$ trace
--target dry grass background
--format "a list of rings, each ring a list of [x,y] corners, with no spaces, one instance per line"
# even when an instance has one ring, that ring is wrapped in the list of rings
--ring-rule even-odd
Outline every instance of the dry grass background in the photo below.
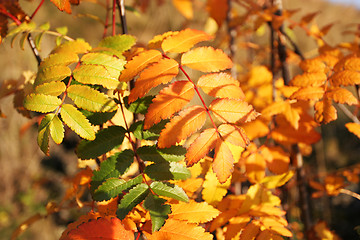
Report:
[[[37,212],[45,212],[44,207],[47,201],[53,199],[57,200],[62,196],[64,176],[61,171],[47,170],[41,162],[44,157],[38,148],[36,142],[36,129],[30,129],[24,134],[20,136],[19,130],[28,120],[13,110],[11,98],[0,99],[0,108],[7,118],[0,121],[0,239],[8,239],[12,231],[19,223]],[[205,16],[203,9],[197,9],[194,22],[186,22],[167,0],[165,5],[159,6],[154,5],[145,13],[140,13],[140,17],[132,13],[127,14],[130,34],[136,36],[141,43],[149,40],[155,35],[170,30],[178,30],[183,27],[195,27],[199,29],[203,27]],[[344,41],[351,41],[352,37],[341,33],[351,24],[360,22],[360,16],[358,11],[350,7],[344,7],[319,0],[284,0],[284,9],[302,9],[295,15],[295,19],[309,12],[321,11],[315,22],[322,26],[332,22],[336,24],[326,38],[331,45]],[[50,21],[52,28],[68,25],[69,31],[68,35],[74,38],[80,37],[94,45],[101,39],[103,29],[102,25],[91,19],[85,18],[75,18],[57,10],[50,1],[45,1],[44,6],[34,20],[39,24]],[[7,79],[18,79],[24,70],[36,71],[36,62],[28,46],[24,50],[20,50],[18,46],[11,48],[9,42],[5,42],[0,47],[0,82]],[[76,216],[69,210],[61,216],[57,216],[42,220],[33,225],[20,239],[58,239],[67,222]],[[66,173],[73,174],[76,168],[76,158],[72,154],[60,151],[54,146],[52,154],[56,156],[60,156]],[[308,39],[302,30],[295,31],[296,41],[302,50],[309,55],[316,54],[314,41]],[[74,14],[88,12],[98,15],[103,18],[105,14],[105,10],[97,5],[84,0],[80,6],[74,8]],[[41,54],[45,57],[54,45],[52,37],[45,37]],[[31,13],[39,1],[20,1],[20,4],[27,13]],[[338,154],[341,158],[340,151],[333,151],[331,157],[335,159]]]

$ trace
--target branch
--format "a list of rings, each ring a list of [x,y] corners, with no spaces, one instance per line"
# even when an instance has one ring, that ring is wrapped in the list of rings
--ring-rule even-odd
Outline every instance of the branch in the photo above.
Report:
[[[351,119],[354,123],[360,124],[360,120],[347,108],[342,104],[338,104],[338,107],[343,111],[345,115]]]
[[[122,33],[124,34],[128,34],[127,24],[126,20],[125,11],[125,5],[124,0],[116,0],[116,1],[120,15],[120,20],[122,28]]]

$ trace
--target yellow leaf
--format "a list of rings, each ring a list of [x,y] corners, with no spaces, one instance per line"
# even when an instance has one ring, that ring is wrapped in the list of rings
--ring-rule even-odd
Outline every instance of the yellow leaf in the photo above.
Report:
[[[190,68],[204,72],[216,72],[231,68],[233,65],[231,60],[223,51],[219,49],[215,49],[211,47],[200,47],[189,51],[183,54],[181,58],[181,64],[190,67]]]
[[[215,173],[214,173],[211,168],[207,173],[205,177],[205,181],[204,181],[202,194],[203,198],[208,204],[215,205],[223,199],[227,192],[227,190],[231,183],[231,180],[229,179],[223,184],[220,183],[217,178]]]
[[[293,177],[294,173],[293,171],[289,171],[280,175],[268,176],[264,178],[261,180],[261,184],[265,187],[270,189],[279,187],[283,185],[287,182]]]
[[[360,124],[358,123],[348,123],[346,124],[345,125],[345,126],[350,132],[354,134],[359,138],[360,138]]]
[[[213,165],[213,171],[215,172],[218,179],[220,183],[225,183],[230,176],[234,169],[233,162],[234,164],[234,159],[232,153],[226,143],[226,142],[221,139],[218,139],[216,143],[214,160]]]
[[[188,203],[181,202],[177,204],[173,204],[171,205],[171,209],[172,213],[168,216],[171,218],[179,220],[184,220],[190,223],[203,223],[211,221],[213,219],[218,216],[220,212],[215,208],[213,206],[209,205],[205,202],[203,202],[199,203],[192,200]]]
[[[202,31],[191,29],[186,29],[181,31],[177,34],[172,36],[167,37],[162,43],[161,46],[164,52],[171,52],[182,53],[187,51],[191,48],[196,44],[200,42],[209,40],[213,38],[213,37]]]
[[[157,62],[162,58],[162,53],[156,50],[147,50],[149,51],[144,51],[142,52],[138,55],[134,57],[129,61],[126,63],[125,68],[121,73],[119,80],[123,82],[127,82],[131,80],[139,73],[145,69],[148,65],[152,63]]]
[[[194,105],[180,112],[178,117],[176,116],[170,120],[170,122],[165,125],[165,127],[160,134],[158,141],[158,148],[167,148],[180,142],[180,141],[185,139],[198,130],[205,124],[206,118],[206,112],[204,108],[198,105]]]
[[[156,35],[153,39],[148,42],[148,48],[161,48],[161,45],[165,38],[166,39],[168,37],[173,36],[179,33],[178,31],[170,31],[165,33],[164,33],[160,35]]]
[[[331,231],[329,229],[324,221],[321,221],[317,223],[313,228],[315,232],[317,237],[320,239],[339,240],[341,239],[338,235]]]
[[[269,132],[269,128],[267,124],[265,122],[258,118],[251,122],[246,123],[242,125],[242,127],[245,131],[249,139],[252,140],[256,138],[262,137],[266,136]]]
[[[172,0],[173,4],[177,9],[184,17],[188,19],[192,19],[193,17],[193,11],[192,0]]]
[[[248,156],[245,161],[246,173],[248,177],[250,182],[260,182],[265,176],[265,170],[266,164],[265,160],[263,156],[257,152],[255,153],[253,153]]]

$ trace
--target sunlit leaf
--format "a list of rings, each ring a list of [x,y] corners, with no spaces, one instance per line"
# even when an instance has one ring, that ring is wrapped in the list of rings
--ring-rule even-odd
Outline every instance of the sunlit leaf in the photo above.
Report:
[[[219,49],[215,49],[211,47],[200,47],[189,51],[183,54],[181,58],[181,64],[190,67],[190,68],[204,72],[216,72],[227,69],[232,67],[232,61],[223,51]]]
[[[229,7],[228,5],[228,1],[226,0],[210,0],[208,1],[207,2],[207,7],[206,9],[209,13],[210,17],[214,19],[218,25],[220,27],[225,20],[227,16]]]
[[[170,117],[175,113],[179,111],[186,105],[190,102],[194,95],[194,88],[193,84],[188,81],[176,81],[168,87],[163,89],[152,101],[145,116],[144,129],[148,129],[153,125],[160,122],[162,119],[166,119]]]
[[[95,132],[93,128],[89,122],[83,114],[76,108],[73,105],[69,104],[62,104],[60,114],[62,119],[66,125],[81,137],[88,140],[94,140],[95,138]]]
[[[345,126],[350,132],[354,134],[359,138],[360,138],[360,124],[358,123],[346,123]]]
[[[314,115],[315,120],[319,123],[326,124],[337,119],[337,112],[336,108],[332,105],[332,100],[328,98],[324,98],[323,100],[316,103],[314,109],[315,107],[315,117]]]
[[[53,82],[45,83],[36,87],[35,89],[35,93],[38,94],[50,95],[54,96],[58,96],[64,92],[65,92],[66,88],[66,85],[62,82],[61,82],[55,81],[57,82]]]
[[[55,115],[50,123],[50,134],[52,138],[56,144],[60,144],[63,141],[64,137],[64,127],[62,122],[57,115]]]
[[[249,140],[246,135],[245,131],[241,128],[234,125],[226,124],[221,124],[218,128],[218,130],[221,136],[225,141],[237,146],[245,147],[249,144]]]
[[[121,56],[124,51],[128,50],[135,44],[136,40],[136,38],[130,35],[122,34],[124,35],[109,36],[103,39],[102,39],[98,45],[99,48],[103,48],[111,50],[115,53],[118,57]]]
[[[192,19],[193,17],[193,7],[192,0],[172,0],[173,5],[177,8],[177,9],[184,17],[188,19]]]
[[[61,99],[55,96],[40,94],[31,94],[27,96],[26,95],[24,102],[24,107],[29,110],[31,111],[42,112],[44,113],[54,111],[61,103]]]
[[[351,92],[346,89],[342,88],[332,88],[326,92],[327,97],[332,99],[335,102],[342,104],[354,105],[358,104],[358,100]]]
[[[218,139],[216,143],[214,160],[212,166],[215,173],[220,183],[225,183],[227,180],[231,175],[234,169],[233,162],[234,164],[234,159],[232,153],[224,140]]]
[[[360,72],[351,70],[342,70],[344,71],[336,72],[331,76],[330,80],[333,86],[342,86],[340,85],[347,86],[356,84],[360,84]]]
[[[54,65],[56,66],[48,67],[44,68],[39,71],[34,84],[35,87],[44,83],[56,81],[61,81],[65,79],[67,77],[71,76],[71,70],[69,67],[61,65]]]
[[[188,137],[193,133],[199,129],[205,124],[206,116],[206,112],[204,108],[198,105],[194,105],[186,109],[179,113],[179,115],[171,119],[169,123],[167,123],[162,131],[158,140],[158,146],[161,148],[167,148],[175,144]]]
[[[200,42],[209,40],[213,38],[212,36],[202,31],[191,29],[187,29],[180,31],[178,34],[171,36],[168,37],[163,41],[161,46],[164,52],[171,52],[182,53],[187,51],[191,48],[196,44]]]
[[[73,53],[78,54],[85,53],[90,50],[91,50],[91,46],[87,42],[77,39],[79,40],[72,41],[68,41],[62,44],[57,47],[51,52],[52,54],[57,53],[66,53],[64,54]]]
[[[186,194],[183,190],[183,189],[176,185],[164,182],[159,182],[155,181],[150,184],[150,187],[153,192],[161,196],[168,197],[175,199],[180,201],[187,202],[189,201],[188,197]]]
[[[311,86],[318,87],[324,85],[327,79],[327,75],[323,72],[311,72],[309,73],[304,73],[300,75],[295,76],[291,81],[290,84],[296,86],[303,87],[307,87]]]
[[[290,98],[292,99],[303,100],[318,100],[322,98],[325,92],[324,88],[322,87],[306,87],[299,89],[299,90],[292,94]]]
[[[108,70],[103,66],[99,65],[91,65],[83,64],[77,68],[73,71],[73,75],[76,81],[85,84],[100,85],[104,87],[109,89],[113,89],[117,88],[120,83],[117,77],[112,76]]]
[[[179,220],[183,220],[187,221],[191,223],[203,223],[211,221],[214,218],[219,215],[220,211],[212,206],[207,204],[206,202],[201,202],[199,203],[194,201],[190,201],[189,203],[180,202],[180,203],[171,205],[171,218]]]
[[[205,177],[205,180],[203,184],[203,189],[202,194],[203,198],[208,204],[215,205],[221,201],[226,194],[231,183],[231,182],[229,178],[225,183],[221,184],[216,176],[216,174],[210,169],[207,173]]]

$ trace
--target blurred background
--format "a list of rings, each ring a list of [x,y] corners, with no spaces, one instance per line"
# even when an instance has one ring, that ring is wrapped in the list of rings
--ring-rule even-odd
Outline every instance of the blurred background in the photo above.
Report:
[[[51,200],[58,202],[63,196],[67,186],[66,176],[73,176],[77,170],[77,159],[74,154],[71,140],[65,144],[65,147],[51,146],[51,157],[45,157],[36,144],[37,128],[30,128],[24,132],[20,131],[29,123],[29,119],[24,117],[13,109],[12,97],[0,98],[0,109],[6,117],[0,120],[0,239],[9,239],[13,230],[23,221],[37,213],[46,213],[45,204]],[[154,36],[170,30],[179,30],[186,27],[196,28],[201,30],[205,28],[207,13],[203,10],[204,1],[194,0],[195,14],[193,21],[187,21],[175,8],[169,0],[162,1],[149,1],[149,7],[144,13],[140,10],[127,12],[127,17],[129,33],[137,37],[139,43],[146,43]],[[320,11],[315,21],[320,27],[331,23],[335,24],[326,37],[327,42],[334,46],[339,43],[353,40],[353,36],[345,33],[346,30],[356,30],[356,24],[360,24],[360,1],[333,0],[329,1],[317,0],[283,0],[284,9],[300,9],[293,17],[296,21],[307,13]],[[69,31],[67,35],[73,38],[82,38],[94,46],[101,40],[103,32],[103,25],[91,16],[98,16],[103,22],[106,14],[105,8],[97,4],[95,0],[83,0],[79,6],[74,6],[72,15],[61,12],[49,1],[47,0],[33,20],[39,25],[50,22],[51,29],[67,26]],[[318,158],[322,158],[323,167],[321,171],[330,171],[351,165],[359,161],[360,145],[360,140],[345,129],[344,123],[348,121],[343,115],[339,120],[325,126],[320,130],[325,138],[315,147],[320,154],[316,156],[312,155],[307,160],[311,169],[312,164],[317,164]],[[347,196],[338,196],[319,202],[326,205],[328,213],[317,213],[323,208],[314,204],[314,212],[325,219],[336,232],[344,239],[358,239],[354,227],[360,224],[360,202]],[[37,72],[37,63],[29,47],[25,43],[25,49],[21,50],[16,40],[12,48],[9,38],[0,45],[0,83],[6,80],[20,79],[24,71]],[[78,218],[79,212],[72,210],[65,210],[46,219],[41,220],[33,224],[19,239],[58,239],[68,223]],[[295,29],[291,36],[306,56],[311,57],[317,54],[315,41],[311,39],[301,29]],[[54,36],[44,36],[41,52],[41,57],[46,57],[49,52],[55,45]],[[20,6],[29,15],[34,11],[40,0],[27,1],[19,0]],[[268,41],[268,36],[264,33],[258,33],[254,41],[263,42]],[[132,5],[133,1],[126,1],[126,4]],[[351,190],[358,191],[357,185]]]

